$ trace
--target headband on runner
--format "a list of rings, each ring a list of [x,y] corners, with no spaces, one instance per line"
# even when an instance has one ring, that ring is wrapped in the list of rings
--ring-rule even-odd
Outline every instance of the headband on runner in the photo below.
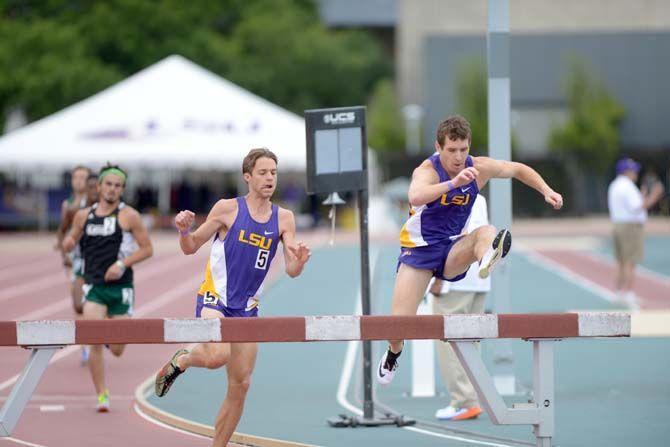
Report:
[[[111,167],[112,168],[103,169],[99,175],[99,182],[102,182],[103,178],[107,175],[110,174],[114,174],[120,176],[124,182],[125,184],[127,177],[127,176],[124,172],[117,168]]]

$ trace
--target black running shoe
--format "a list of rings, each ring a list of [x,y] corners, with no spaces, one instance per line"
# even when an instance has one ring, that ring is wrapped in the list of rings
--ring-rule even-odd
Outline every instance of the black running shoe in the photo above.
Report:
[[[186,349],[180,349],[175,353],[171,359],[158,373],[155,380],[155,394],[159,397],[163,397],[169,390],[171,386],[179,375],[183,373],[184,371],[177,367],[176,361],[179,356],[189,353]]]

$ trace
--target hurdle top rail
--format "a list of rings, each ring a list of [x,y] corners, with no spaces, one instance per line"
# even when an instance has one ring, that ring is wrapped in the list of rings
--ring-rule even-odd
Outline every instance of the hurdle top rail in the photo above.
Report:
[[[395,316],[326,316],[201,319],[69,320],[0,321],[0,346],[36,346],[122,343],[127,344],[152,344],[206,342],[290,342],[413,339],[465,340],[498,338],[553,339],[580,337],[630,337],[630,315],[616,312],[577,312],[556,314],[498,314]]]

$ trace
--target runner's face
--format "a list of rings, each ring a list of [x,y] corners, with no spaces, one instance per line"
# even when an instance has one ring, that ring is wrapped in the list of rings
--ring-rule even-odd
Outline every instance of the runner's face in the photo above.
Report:
[[[469,153],[469,141],[466,139],[452,140],[447,137],[446,136],[444,144],[441,149],[436,142],[436,146],[443,164],[450,173],[457,173],[465,168],[465,162]]]
[[[249,186],[249,191],[257,194],[264,198],[270,198],[276,189],[277,181],[277,164],[271,158],[265,157],[261,157],[256,162],[251,174],[245,173],[244,177]]]
[[[108,204],[114,204],[119,201],[124,189],[124,182],[121,177],[115,174],[106,174],[100,183],[100,187],[99,190],[101,198]]]
[[[98,182],[96,178],[89,178],[87,182],[87,202],[90,204],[97,202],[99,198],[98,186]]]
[[[72,189],[75,194],[83,194],[86,189],[86,183],[88,176],[88,172],[83,169],[78,169],[71,173],[71,183]]]

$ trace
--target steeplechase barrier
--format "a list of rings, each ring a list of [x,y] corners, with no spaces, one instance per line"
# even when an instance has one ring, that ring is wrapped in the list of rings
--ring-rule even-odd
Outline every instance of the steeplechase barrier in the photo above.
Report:
[[[554,433],[554,380],[553,347],[555,342],[565,338],[608,337],[630,337],[630,314],[609,312],[577,312],[556,314],[505,314],[390,316],[323,316],[216,319],[167,319],[0,321],[0,346],[19,346],[33,350],[29,359],[0,413],[0,436],[10,436],[19,418],[55,352],[66,345],[105,344],[154,344],[208,342],[307,342],[402,339],[407,340],[429,339],[450,341],[477,392],[484,408],[495,424],[532,425],[538,446],[549,447]],[[533,398],[527,403],[515,404],[509,409],[498,393],[476,347],[478,340],[514,337],[533,342]]]

